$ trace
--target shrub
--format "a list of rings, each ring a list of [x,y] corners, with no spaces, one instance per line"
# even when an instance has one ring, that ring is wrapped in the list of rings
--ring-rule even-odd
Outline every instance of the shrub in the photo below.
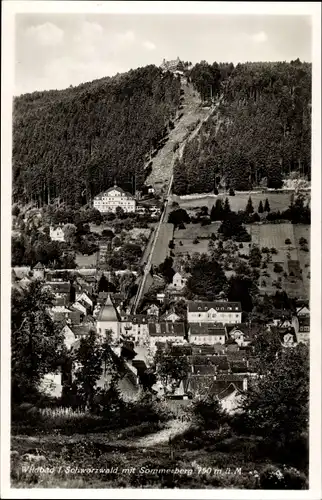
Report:
[[[283,475],[281,471],[276,467],[270,465],[263,469],[263,470],[260,474],[259,482],[260,484],[260,488],[266,490],[282,489],[283,487]]]
[[[271,254],[273,255],[277,255],[278,254],[278,250],[275,248],[273,246],[270,250]]]
[[[209,397],[196,400],[193,405],[192,410],[193,414],[196,419],[198,424],[204,429],[215,429],[219,428],[224,419],[224,415],[221,408],[219,401],[211,396],[207,396]]]
[[[193,244],[198,244],[199,242],[199,240],[197,236],[193,241]]]
[[[243,243],[239,243],[239,248],[242,249],[243,247]]]
[[[261,252],[265,254],[265,253],[268,254],[270,253],[270,249],[267,247],[262,247]]]
[[[301,246],[309,244],[308,243],[308,242],[306,238],[302,237],[299,239],[299,243]]]
[[[235,192],[233,188],[230,188],[229,191],[229,196],[235,196]]]
[[[285,238],[285,243],[286,245],[290,245],[291,243],[291,241],[288,237],[286,240]]]
[[[273,269],[275,273],[279,273],[283,272],[283,268],[279,263],[275,263],[274,265],[274,269]]]

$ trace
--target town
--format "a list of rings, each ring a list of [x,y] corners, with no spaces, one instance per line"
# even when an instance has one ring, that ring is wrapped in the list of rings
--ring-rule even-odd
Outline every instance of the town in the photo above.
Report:
[[[265,168],[256,151],[253,160],[229,150],[230,106],[236,106],[238,119],[243,120],[237,78],[244,78],[243,70],[256,78],[248,66],[193,64],[176,59],[162,62],[159,68],[147,67],[156,90],[156,103],[169,85],[168,107],[172,112],[164,117],[161,133],[149,139],[146,154],[137,142],[138,160],[129,148],[129,159],[139,162],[127,171],[115,168],[112,173],[88,163],[87,179],[78,182],[76,172],[69,186],[62,179],[63,169],[55,180],[41,182],[30,167],[23,185],[18,173],[12,208],[12,371],[13,419],[19,428],[31,428],[36,417],[38,427],[52,433],[96,432],[100,426],[111,447],[148,452],[152,468],[161,468],[150,450],[161,446],[161,462],[174,466],[182,448],[188,457],[180,466],[191,468],[193,450],[200,445],[204,461],[192,467],[206,471],[212,451],[230,454],[253,463],[252,451],[236,451],[226,443],[246,439],[257,453],[272,428],[275,440],[283,442],[276,451],[270,442],[265,449],[260,478],[250,464],[245,487],[265,486],[267,467],[281,467],[280,462],[294,467],[290,473],[285,465],[284,477],[305,488],[307,457],[291,454],[292,446],[303,446],[303,421],[307,419],[308,353],[310,342],[310,177],[306,155],[291,159],[282,173],[280,160],[270,155]],[[280,75],[303,75],[309,69],[299,61],[272,64],[270,87]],[[211,140],[225,145],[216,170],[211,161]],[[25,446],[27,455],[17,457],[16,471],[27,457],[42,457]],[[125,81],[123,99],[131,99],[136,87]],[[263,105],[252,86],[247,98],[259,106]],[[192,476],[181,479],[180,487],[200,483]],[[110,466],[133,468],[133,462],[114,462]],[[91,161],[97,137],[89,139]],[[236,77],[236,90],[223,85]],[[218,470],[232,464],[221,457]],[[309,112],[305,107],[298,112],[304,120]],[[242,136],[244,126],[236,129],[233,137]],[[221,484],[222,479],[207,479],[212,484]],[[239,488],[238,477],[228,484]],[[109,479],[112,486],[122,479]],[[285,117],[284,137],[289,123]],[[230,469],[240,468],[237,460]],[[139,83],[143,72],[137,69]],[[143,468],[147,465],[136,456]]]

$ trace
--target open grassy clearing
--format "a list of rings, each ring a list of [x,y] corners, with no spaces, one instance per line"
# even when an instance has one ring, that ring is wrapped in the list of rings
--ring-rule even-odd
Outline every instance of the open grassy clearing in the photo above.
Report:
[[[176,245],[174,251],[175,255],[177,256],[181,254],[187,254],[191,255],[194,253],[208,253],[208,246],[209,240],[199,240],[199,242],[195,244],[193,243],[194,239],[185,239],[179,240],[175,240]],[[182,243],[182,245],[179,244],[180,240]]]
[[[217,233],[219,227],[221,223],[219,222],[214,222],[209,225],[202,226],[201,224],[194,224],[190,223],[185,225],[185,229],[176,229],[174,233],[174,238],[177,240],[189,239],[193,239],[197,237],[200,238],[210,238],[212,233]]]
[[[228,194],[219,194],[218,196],[212,195],[205,195],[204,197],[196,198],[184,198],[177,196],[172,197],[174,201],[178,202],[181,208],[187,209],[191,209],[207,205],[209,212],[215,203],[218,197],[224,201],[226,197],[228,197],[232,211],[245,210],[249,196],[251,196],[253,204],[254,210],[257,211],[260,200],[264,203],[267,197],[270,205],[271,211],[284,210],[289,206],[291,193],[277,193],[273,192],[261,193],[237,193],[233,196],[228,196]],[[306,194],[309,198],[310,193]]]

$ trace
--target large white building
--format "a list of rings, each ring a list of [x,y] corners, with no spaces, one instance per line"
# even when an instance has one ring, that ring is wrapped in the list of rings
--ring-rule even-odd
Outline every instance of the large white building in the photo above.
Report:
[[[187,317],[188,323],[213,323],[234,324],[241,323],[242,317],[242,311],[240,302],[236,302],[214,301],[216,302],[189,301],[188,304]]]
[[[130,193],[126,192],[115,184],[114,187],[110,188],[106,191],[101,193],[95,197],[93,203],[93,207],[100,211],[101,213],[116,212],[117,207],[121,207],[124,212],[135,212],[136,204],[136,200]]]

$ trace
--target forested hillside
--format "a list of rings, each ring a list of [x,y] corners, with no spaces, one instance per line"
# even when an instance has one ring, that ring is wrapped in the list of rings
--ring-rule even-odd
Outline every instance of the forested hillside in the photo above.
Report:
[[[144,169],[145,155],[155,148],[167,131],[169,120],[173,118],[179,105],[180,95],[180,82],[170,73],[162,74],[161,69],[151,65],[109,78],[105,78],[60,91],[37,92],[20,96],[14,99],[13,154],[13,192],[14,200],[23,202],[36,201],[42,205],[57,198],[70,204],[90,202],[91,198],[104,189],[109,188],[115,179],[122,188],[133,192],[134,184],[138,189],[144,181]]]
[[[190,75],[192,82],[205,101],[212,91],[213,96],[221,97],[219,112],[207,121],[202,127],[198,136],[186,146],[181,161],[176,162],[174,170],[174,191],[177,195],[199,192],[210,192],[221,185],[239,190],[247,190],[262,183],[274,188],[281,187],[283,178],[293,170],[310,178],[311,146],[311,64],[297,60],[291,62],[238,64],[234,69],[232,65],[208,65],[204,63],[195,66]],[[226,71],[223,77],[223,67]]]

